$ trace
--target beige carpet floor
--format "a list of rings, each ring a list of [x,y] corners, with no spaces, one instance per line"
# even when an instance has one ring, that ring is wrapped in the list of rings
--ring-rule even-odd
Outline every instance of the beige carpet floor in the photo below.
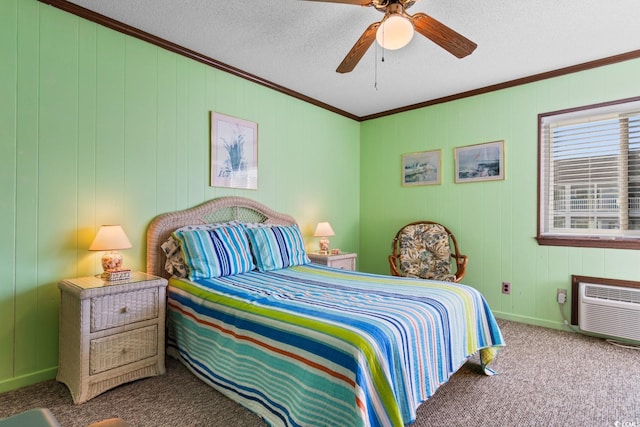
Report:
[[[491,377],[481,375],[476,357],[467,363],[429,400],[420,406],[414,427],[441,426],[588,426],[640,427],[640,351],[611,345],[602,340],[583,335],[499,320],[507,345],[499,354],[494,366],[499,375]],[[167,358],[167,375],[141,380],[115,388],[81,405],[73,405],[70,394],[63,384],[51,381],[0,394],[0,418],[37,407],[48,407],[64,427],[84,426],[106,418],[121,417],[134,427],[191,426],[259,427],[265,425],[259,418],[201,382],[177,361]]]

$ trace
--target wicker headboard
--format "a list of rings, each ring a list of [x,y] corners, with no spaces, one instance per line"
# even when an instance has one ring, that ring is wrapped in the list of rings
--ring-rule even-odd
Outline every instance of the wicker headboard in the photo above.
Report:
[[[264,205],[248,198],[229,196],[214,199],[189,209],[162,214],[154,218],[147,229],[147,248],[146,267],[147,273],[162,277],[170,277],[164,268],[165,258],[160,246],[171,234],[175,230],[183,226],[210,223],[214,223],[235,220],[250,223],[266,223],[280,225],[291,225],[296,224],[295,219],[289,215],[276,212]]]

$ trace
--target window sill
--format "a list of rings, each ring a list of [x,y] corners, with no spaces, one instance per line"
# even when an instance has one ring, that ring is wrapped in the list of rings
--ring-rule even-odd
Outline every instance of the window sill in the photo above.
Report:
[[[640,238],[595,238],[577,237],[555,236],[537,236],[536,239],[539,245],[544,246],[557,246],[580,247],[602,248],[619,249],[640,249]]]

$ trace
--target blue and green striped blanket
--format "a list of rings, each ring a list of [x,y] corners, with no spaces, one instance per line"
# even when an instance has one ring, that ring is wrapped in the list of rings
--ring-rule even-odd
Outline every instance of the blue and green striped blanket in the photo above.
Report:
[[[483,296],[471,287],[455,284],[344,271],[310,264],[267,272],[253,271],[238,275],[190,282],[183,279],[171,279],[168,290],[169,324],[169,350],[205,382],[261,416],[271,426],[401,426],[415,421],[417,407],[432,395],[473,354],[479,351],[483,365],[488,365],[504,342],[498,326]]]

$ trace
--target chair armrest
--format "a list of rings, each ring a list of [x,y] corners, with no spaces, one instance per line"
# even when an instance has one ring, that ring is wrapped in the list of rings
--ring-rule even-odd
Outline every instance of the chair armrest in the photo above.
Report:
[[[468,261],[468,256],[464,255],[460,255],[460,256],[456,258],[452,253],[452,257],[454,257],[456,261],[457,271],[456,269],[455,278],[456,276],[455,282],[458,283],[465,276],[466,272],[466,268]]]
[[[388,260],[389,260],[391,275],[396,276],[401,276],[400,272],[398,271],[397,264],[397,256],[391,255],[389,255]]]

